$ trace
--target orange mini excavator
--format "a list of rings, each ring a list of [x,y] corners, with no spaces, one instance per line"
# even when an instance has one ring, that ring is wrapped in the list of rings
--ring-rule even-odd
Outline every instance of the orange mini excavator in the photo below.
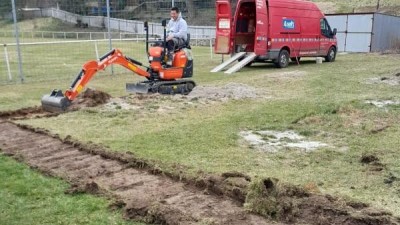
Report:
[[[110,65],[114,64],[118,64],[130,70],[140,76],[147,78],[147,80],[137,83],[127,83],[126,88],[127,92],[142,93],[181,94],[189,94],[195,86],[195,82],[187,78],[192,77],[193,73],[193,60],[189,43],[190,36],[188,35],[187,41],[181,45],[176,47],[172,65],[167,65],[166,33],[166,20],[162,20],[162,24],[164,28],[164,36],[163,40],[149,41],[148,26],[147,22],[144,23],[146,34],[146,49],[150,66],[145,66],[141,63],[133,59],[123,55],[121,51],[117,49],[112,50],[103,56],[97,61],[90,61],[84,64],[82,69],[72,83],[69,89],[63,93],[61,90],[54,89],[50,95],[43,96],[41,101],[43,109],[47,111],[56,112],[65,111],[71,103],[79,94],[98,71],[103,70]],[[149,43],[153,44],[149,49]]]

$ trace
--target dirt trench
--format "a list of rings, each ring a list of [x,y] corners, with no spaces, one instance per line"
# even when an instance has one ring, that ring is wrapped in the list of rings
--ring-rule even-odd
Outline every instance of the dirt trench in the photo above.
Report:
[[[151,223],[162,224],[255,224],[259,225],[266,224],[280,224],[275,222],[270,222],[260,216],[248,213],[236,202],[224,197],[205,193],[201,190],[177,181],[162,175],[155,175],[145,170],[132,167],[127,163],[82,151],[77,145],[50,136],[39,131],[33,132],[22,128],[10,122],[0,121],[0,149],[5,154],[20,160],[46,174],[62,178],[72,183],[73,187],[69,192],[87,192],[95,194],[104,194],[119,199],[118,205],[124,208],[125,216],[130,219],[137,219]]]
[[[354,201],[345,201],[339,198],[310,192],[300,187],[280,182],[275,178],[252,181],[250,177],[236,172],[228,172],[219,176],[215,175],[200,177],[196,180],[179,179],[174,175],[161,171],[148,162],[138,159],[133,155],[126,153],[118,153],[107,150],[100,146],[83,144],[68,137],[64,139],[45,130],[24,125],[19,125],[0,119],[0,151],[46,174],[64,179],[71,183],[71,188],[65,192],[71,194],[83,192],[108,196],[116,201],[110,208],[123,208],[125,218],[137,220],[155,224],[231,224],[235,225],[244,224],[268,224],[353,225],[400,225],[400,219],[392,216],[391,213],[370,207],[366,204]],[[243,203],[247,204],[250,210],[261,215],[255,215],[242,207]]]
[[[59,114],[45,112],[39,106],[11,111],[0,112],[0,152],[19,160],[44,173],[64,179],[71,183],[71,187],[66,193],[72,194],[82,192],[109,196],[116,201],[111,208],[123,208],[124,216],[128,219],[133,219],[156,224],[261,224],[299,224],[322,225],[383,225],[400,224],[400,219],[392,216],[390,213],[370,207],[366,204],[358,202],[349,202],[332,196],[309,192],[303,188],[280,182],[273,178],[252,181],[250,177],[236,172],[228,172],[221,175],[213,175],[201,174],[194,181],[178,175],[162,171],[150,162],[139,159],[130,153],[117,153],[100,146],[83,144],[70,138],[62,139],[46,130],[13,123],[7,120],[13,120],[55,116]],[[72,106],[70,110],[78,110],[84,107],[90,107],[106,103],[110,97],[107,93],[89,90],[83,93]],[[177,165],[177,170],[185,170],[183,166]],[[249,210],[257,213],[260,215],[250,214]],[[247,204],[247,210],[243,208],[243,204]],[[270,220],[265,218],[274,218]]]

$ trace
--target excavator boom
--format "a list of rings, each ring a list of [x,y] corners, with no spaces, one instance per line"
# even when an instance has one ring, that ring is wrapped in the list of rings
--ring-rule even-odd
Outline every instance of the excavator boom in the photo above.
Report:
[[[66,109],[71,103],[81,92],[87,84],[96,74],[100,70],[104,70],[110,65],[114,64],[118,64],[139,75],[148,78],[150,77],[150,73],[138,66],[143,66],[142,63],[130,58],[123,55],[121,51],[117,49],[114,49],[109,52],[103,56],[97,61],[90,61],[84,64],[81,70],[78,74],[68,90],[66,90],[63,95],[61,90],[56,89],[52,91],[50,95],[43,96],[41,101],[43,109],[47,111],[56,112],[65,111]]]

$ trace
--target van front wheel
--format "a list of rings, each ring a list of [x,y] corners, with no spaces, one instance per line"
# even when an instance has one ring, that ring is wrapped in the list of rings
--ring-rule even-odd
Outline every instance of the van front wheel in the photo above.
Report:
[[[278,59],[275,60],[274,63],[277,68],[284,68],[288,66],[289,64],[289,52],[286,50],[284,49],[280,51]]]
[[[335,61],[336,53],[336,49],[335,47],[331,47],[328,52],[327,56],[325,57],[325,61],[328,62],[333,62]]]

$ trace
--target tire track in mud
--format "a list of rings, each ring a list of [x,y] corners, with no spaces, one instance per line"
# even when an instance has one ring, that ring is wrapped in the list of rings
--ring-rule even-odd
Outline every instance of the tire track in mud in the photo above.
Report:
[[[77,190],[97,194],[110,195],[122,201],[118,204],[124,207],[126,218],[143,220],[147,222],[161,224],[230,224],[234,225],[245,224],[280,224],[275,222],[269,222],[263,217],[246,212],[238,203],[224,197],[213,195],[209,195],[198,189],[164,176],[151,174],[150,172],[132,167],[127,163],[82,151],[76,146],[66,143],[61,140],[42,133],[37,133],[21,128],[10,122],[0,121],[0,149],[7,155],[12,156],[47,174],[65,179],[72,183]]]

